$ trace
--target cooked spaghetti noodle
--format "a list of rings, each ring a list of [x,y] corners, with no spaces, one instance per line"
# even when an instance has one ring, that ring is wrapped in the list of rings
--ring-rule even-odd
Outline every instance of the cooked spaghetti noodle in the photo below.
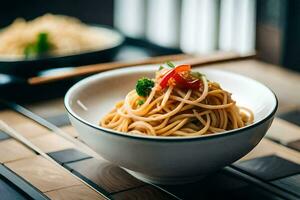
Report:
[[[195,136],[216,133],[243,127],[253,122],[253,113],[249,109],[237,106],[230,93],[222,89],[218,83],[207,80],[206,76],[197,74],[193,76],[188,65],[183,65],[170,70],[164,69],[157,72],[156,79],[152,81],[154,84],[147,94],[138,94],[146,91],[147,88],[141,88],[145,90],[138,91],[138,82],[136,90],[130,91],[124,99],[116,104],[114,109],[101,119],[100,124],[103,127],[133,134],[138,134],[156,136]],[[175,70],[183,66],[185,66],[185,71]],[[181,78],[175,76],[176,72]]]

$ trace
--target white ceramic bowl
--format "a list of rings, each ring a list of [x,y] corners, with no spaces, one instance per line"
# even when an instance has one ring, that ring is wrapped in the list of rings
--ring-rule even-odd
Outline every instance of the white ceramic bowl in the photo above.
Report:
[[[231,92],[238,105],[244,106],[249,108],[254,112],[255,118],[255,122],[251,125],[243,128],[216,134],[192,137],[158,137],[131,135],[100,127],[98,124],[100,119],[113,108],[116,102],[124,98],[127,93],[134,88],[137,80],[144,76],[153,77],[157,67],[145,66],[120,69],[110,71],[91,76],[75,84],[67,93],[65,97],[65,106],[68,112],[71,122],[78,132],[81,139],[104,158],[113,163],[122,167],[138,178],[155,183],[168,184],[173,184],[193,181],[198,179],[205,175],[232,163],[245,155],[256,146],[265,134],[272,122],[278,104],[276,97],[272,91],[262,84],[249,78],[236,74],[224,71],[208,68],[199,68],[194,70],[206,74],[208,79],[219,82],[223,88]]]

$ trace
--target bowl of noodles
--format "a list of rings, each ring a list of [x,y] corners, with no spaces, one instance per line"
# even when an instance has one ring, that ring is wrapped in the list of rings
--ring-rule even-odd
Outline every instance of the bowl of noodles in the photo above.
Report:
[[[21,75],[31,75],[40,70],[58,67],[66,67],[89,64],[110,60],[115,54],[124,41],[124,36],[117,31],[107,26],[95,25],[89,25],[82,22],[78,19],[73,17],[61,15],[47,14],[28,21],[21,18],[17,19],[8,26],[0,30],[0,72]]]
[[[67,93],[65,97],[65,106],[72,124],[78,132],[81,139],[104,158],[113,163],[122,167],[130,173],[140,179],[149,182],[163,184],[175,184],[195,181],[221,168],[234,162],[245,155],[255,147],[263,137],[272,123],[278,104],[275,94],[268,88],[255,80],[233,73],[206,67],[193,69],[187,64],[177,65],[169,62],[159,67],[155,66],[143,66],[119,69],[106,72],[89,77],[75,84]]]

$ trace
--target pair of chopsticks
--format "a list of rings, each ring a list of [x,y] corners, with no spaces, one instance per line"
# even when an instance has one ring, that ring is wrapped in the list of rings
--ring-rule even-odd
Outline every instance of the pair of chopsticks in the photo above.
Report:
[[[252,58],[256,55],[254,54],[241,55],[234,52],[218,52],[210,55],[200,56],[196,56],[185,54],[180,54],[164,56],[155,57],[148,59],[134,61],[116,62],[88,65],[74,68],[72,71],[64,72],[64,73],[46,76],[33,77],[28,79],[27,81],[29,85],[37,85],[50,83],[52,82],[65,80],[78,77],[85,76],[105,71],[120,68],[143,65],[154,64],[159,64],[163,63],[167,61],[179,61],[182,63],[189,64],[193,67],[196,67],[211,64],[219,63],[223,62],[240,60]]]

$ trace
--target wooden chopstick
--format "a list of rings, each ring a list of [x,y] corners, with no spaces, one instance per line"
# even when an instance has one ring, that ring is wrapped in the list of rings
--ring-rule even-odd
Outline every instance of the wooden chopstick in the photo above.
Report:
[[[133,66],[153,64],[158,64],[163,63],[167,61],[179,61],[188,64],[192,65],[192,67],[221,62],[237,60],[252,58],[255,54],[242,55],[232,52],[219,52],[210,55],[200,56],[195,56],[187,54],[178,54],[165,56],[161,56],[148,59],[141,60],[135,61],[115,62],[90,65],[78,67],[71,71],[60,74],[49,76],[33,77],[28,79],[27,81],[29,85],[37,85],[44,84],[52,82],[64,80],[77,77],[84,76],[105,71],[120,68]]]
[[[30,85],[36,85],[63,80],[77,77],[82,76],[93,74],[100,72],[118,68],[134,66],[161,63],[168,61],[172,61],[181,60],[186,58],[191,57],[191,55],[185,54],[177,54],[173,55],[161,56],[150,58],[134,61],[129,61],[115,62],[105,63],[90,65],[82,66],[74,68],[72,71],[65,72],[61,74],[58,74],[50,76],[41,76],[29,78],[27,81]]]

